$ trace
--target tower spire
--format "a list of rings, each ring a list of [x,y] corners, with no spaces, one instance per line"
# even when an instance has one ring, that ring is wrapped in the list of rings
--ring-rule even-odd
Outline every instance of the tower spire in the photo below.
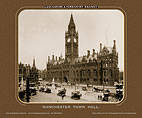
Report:
[[[69,30],[73,29],[71,28],[75,29],[75,25],[72,13],[71,15],[70,20],[68,27],[68,31]]]
[[[71,14],[69,25],[72,24],[74,24],[74,21],[72,13]]]

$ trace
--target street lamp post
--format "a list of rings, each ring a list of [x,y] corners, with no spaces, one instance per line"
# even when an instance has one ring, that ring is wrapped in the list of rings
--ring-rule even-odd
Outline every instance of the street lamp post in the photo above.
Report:
[[[30,90],[29,85],[29,77],[27,75],[26,84],[26,100],[28,103],[30,99],[29,95],[30,97],[29,93],[30,95],[29,90]]]
[[[102,86],[103,84],[103,93],[104,91],[104,83],[103,70],[103,61],[101,59],[101,66],[100,70],[101,74],[101,80],[100,78],[101,84]]]

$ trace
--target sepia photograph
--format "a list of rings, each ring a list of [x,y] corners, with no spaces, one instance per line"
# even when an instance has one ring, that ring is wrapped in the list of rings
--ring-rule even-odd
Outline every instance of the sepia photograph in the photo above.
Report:
[[[26,103],[119,103],[124,99],[125,80],[124,75],[125,73],[124,66],[124,14],[120,10],[116,9],[56,9],[25,9],[20,12],[18,16],[18,54],[17,71],[18,75],[16,79],[17,79],[17,92],[18,98],[21,102]]]

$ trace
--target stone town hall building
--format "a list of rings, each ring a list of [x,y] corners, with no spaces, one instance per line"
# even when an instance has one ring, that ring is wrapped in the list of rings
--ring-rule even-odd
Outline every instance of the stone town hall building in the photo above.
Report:
[[[93,50],[92,53],[92,55],[88,49],[87,53],[88,54],[80,57],[79,58],[78,42],[79,38],[78,37],[78,32],[76,31],[76,27],[74,22],[72,14],[71,15],[70,21],[68,27],[68,31],[65,32],[65,57],[64,59],[61,55],[59,58],[59,59],[53,55],[51,60],[49,56],[48,55],[47,72],[47,79],[48,81],[52,81],[53,77],[56,82],[65,82],[73,84],[78,83],[86,84],[107,85],[114,85],[114,82],[119,80],[119,76],[118,59],[118,54],[116,50],[116,44],[115,40],[112,48],[104,46],[103,48],[101,43],[100,46],[100,51],[96,53],[94,48]]]

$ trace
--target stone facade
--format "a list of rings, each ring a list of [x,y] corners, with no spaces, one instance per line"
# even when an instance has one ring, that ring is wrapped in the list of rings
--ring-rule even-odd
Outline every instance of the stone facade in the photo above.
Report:
[[[39,76],[38,78],[39,75],[38,73],[40,73],[37,71],[40,71],[36,68],[35,63],[35,59],[33,59],[33,64],[32,68],[31,66],[26,64],[22,64],[21,61],[19,65],[18,66],[19,73],[18,71],[19,78],[19,84],[21,84],[21,81],[26,81],[27,78],[29,78],[30,83],[37,83],[38,81]]]
[[[51,60],[49,55],[48,57],[47,70],[47,79],[48,81],[52,81],[53,77],[56,82],[65,82],[73,84],[78,83],[86,84],[107,85],[113,85],[115,81],[119,81],[119,77],[118,58],[118,54],[116,50],[116,43],[114,39],[114,43],[112,47],[106,47],[105,45],[103,48],[101,43],[100,46],[100,51],[98,52],[94,51],[96,50],[94,48],[91,55],[90,50],[87,51],[87,55],[81,56],[79,58],[78,42],[79,38],[78,37],[78,32],[76,31],[76,27],[73,18],[72,14],[70,20],[68,27],[68,31],[65,32],[65,58],[64,58],[61,56],[58,58],[53,55]]]

